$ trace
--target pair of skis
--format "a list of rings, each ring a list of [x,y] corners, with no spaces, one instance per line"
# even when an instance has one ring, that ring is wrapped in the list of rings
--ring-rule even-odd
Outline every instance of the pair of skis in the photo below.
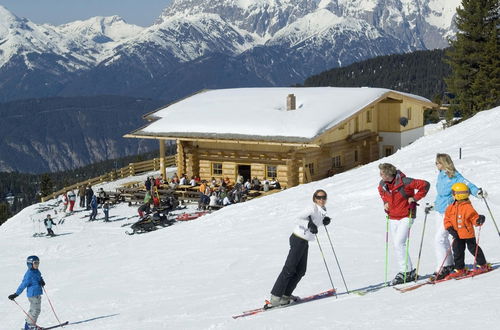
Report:
[[[246,311],[241,314],[233,316],[233,319],[249,316],[268,311],[285,308],[312,301],[321,299],[329,297],[336,295],[336,291],[333,289],[331,289],[326,291],[315,294],[310,296],[299,298],[295,300],[290,302],[289,304],[275,307],[268,307],[267,303],[264,307]]]
[[[62,327],[63,327],[69,324],[69,321],[68,321],[55,325],[47,327],[42,327],[36,326],[36,329],[39,330],[48,330],[57,328]]]
[[[432,284],[432,285],[444,282],[451,280],[460,280],[462,279],[474,277],[489,272],[493,270],[493,268],[489,268],[489,269],[480,272],[474,271],[469,271],[462,275],[463,276],[449,278],[445,278],[437,280],[432,278],[431,278],[424,282],[415,284],[409,286],[401,287],[394,287],[394,290],[395,289],[402,293],[415,290],[423,286]]]

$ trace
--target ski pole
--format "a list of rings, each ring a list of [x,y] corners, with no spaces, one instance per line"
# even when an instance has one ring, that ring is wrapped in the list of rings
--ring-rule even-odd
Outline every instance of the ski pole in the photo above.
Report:
[[[61,324],[61,322],[58,317],[55,311],[52,303],[50,299],[44,286],[42,286],[42,288],[45,294],[50,305],[54,315],[58,323]]]
[[[495,220],[493,216],[493,214],[489,206],[485,197],[483,195],[483,199],[489,212],[495,226],[498,234],[500,237],[500,231]]]
[[[419,267],[421,258],[421,254],[423,245],[424,236],[425,232],[426,224],[427,217],[430,212],[431,208],[428,205],[430,204],[426,203],[425,214],[423,227],[421,241],[419,249],[418,260],[417,258],[416,274],[415,283],[418,279]]]
[[[32,317],[32,316],[25,311],[19,304],[15,299],[13,300],[12,300],[22,311],[27,317],[28,318],[29,318],[33,325],[34,325],[38,328],[40,328],[36,323],[36,322]]]
[[[479,248],[480,233],[481,231],[482,225],[480,225],[478,231],[478,237],[477,237],[475,253],[474,257],[473,270],[475,270],[477,263],[477,256]]]
[[[388,284],[388,242],[389,224],[389,214],[387,214],[386,217],[386,227],[385,246],[385,279],[386,287]]]
[[[335,288],[330,274],[329,269],[327,265],[325,257],[318,238],[317,234],[315,234],[318,245],[324,262],[325,266],[326,269],[333,289],[334,290],[336,298],[338,298],[336,292],[335,292]]]
[[[329,240],[333,253],[335,257],[336,262],[340,272],[343,282],[345,286],[346,290],[347,293],[350,294],[350,292],[348,289],[346,282],[344,278],[343,273],[341,268],[336,254],[327,228],[326,226],[324,227],[327,234],[327,236]]]

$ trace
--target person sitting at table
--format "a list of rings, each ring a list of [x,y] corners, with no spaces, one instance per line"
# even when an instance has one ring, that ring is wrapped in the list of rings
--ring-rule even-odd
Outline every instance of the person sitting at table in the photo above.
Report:
[[[197,182],[196,181],[195,176],[192,176],[190,181],[189,184],[193,187],[197,186]]]
[[[252,190],[260,190],[261,183],[259,179],[256,177],[255,176],[252,180]]]
[[[188,184],[187,180],[188,182],[186,174],[183,174],[181,178],[180,179],[179,185],[186,185]]]

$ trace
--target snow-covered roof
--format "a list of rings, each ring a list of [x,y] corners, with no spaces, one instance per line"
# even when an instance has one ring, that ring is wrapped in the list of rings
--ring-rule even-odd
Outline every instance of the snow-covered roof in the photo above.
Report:
[[[211,90],[202,92],[162,108],[149,116],[157,120],[127,136],[141,136],[227,139],[237,139],[291,142],[308,142],[373,103],[395,93],[427,103],[430,108],[433,104],[427,98],[380,88],[341,88],[337,87],[285,88],[244,88]],[[286,103],[288,94],[294,94],[296,98],[296,110],[287,111]]]

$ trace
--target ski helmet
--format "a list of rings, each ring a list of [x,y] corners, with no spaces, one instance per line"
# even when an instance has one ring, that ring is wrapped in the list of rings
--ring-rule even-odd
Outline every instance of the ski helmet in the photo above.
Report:
[[[456,201],[457,200],[464,200],[468,199],[470,194],[469,189],[467,185],[463,183],[455,183],[452,187],[452,193]]]
[[[39,263],[40,261],[38,257],[34,255],[28,257],[26,262],[29,269],[33,269],[33,263]]]

